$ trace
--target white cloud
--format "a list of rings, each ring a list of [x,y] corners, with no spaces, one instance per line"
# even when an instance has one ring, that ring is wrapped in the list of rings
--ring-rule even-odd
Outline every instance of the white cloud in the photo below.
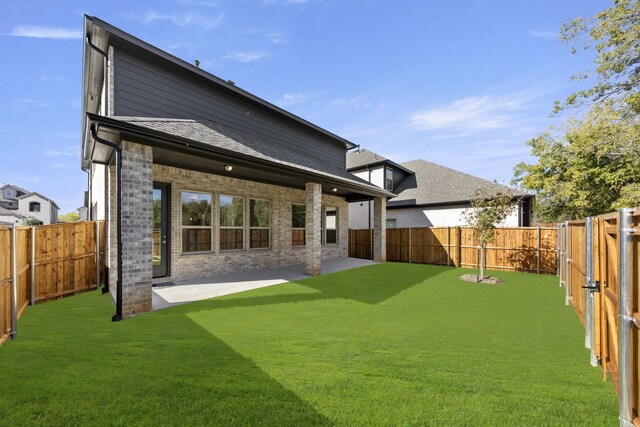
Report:
[[[80,155],[80,150],[79,145],[74,145],[60,148],[52,148],[46,149],[44,154],[49,157],[75,157]]]
[[[67,28],[57,28],[28,25],[21,25],[13,28],[13,29],[9,35],[17,37],[42,38],[47,39],[81,39],[83,34],[82,30],[79,30]]]
[[[16,108],[21,109],[31,109],[35,108],[37,109],[49,107],[50,103],[38,99],[26,97],[22,97],[15,100],[15,104]]]
[[[382,103],[378,102],[373,102],[368,100],[363,96],[356,96],[352,97],[343,97],[337,98],[331,101],[332,106],[343,109],[348,110],[370,110],[382,107]]]
[[[555,39],[558,35],[556,31],[543,28],[536,28],[530,30],[529,33],[532,37],[541,38],[551,38]]]
[[[285,93],[280,99],[275,101],[276,104],[283,106],[289,106],[296,105],[304,103],[309,99],[308,95],[301,93]]]
[[[195,26],[207,29],[214,29],[221,23],[224,17],[223,13],[218,14],[217,16],[211,17],[205,16],[201,14],[188,13],[182,14],[162,14],[152,10],[143,14],[137,15],[130,15],[129,17],[147,24],[159,21],[167,21],[179,26]]]
[[[18,182],[23,183],[41,183],[42,181],[39,176],[32,176],[26,177],[22,176],[18,178]]]
[[[238,62],[245,63],[253,62],[258,61],[268,56],[267,52],[257,51],[237,51],[223,57],[226,59],[230,59]]]
[[[267,38],[271,43],[276,44],[283,44],[288,42],[287,35],[279,32],[273,32],[275,33],[270,33],[266,35]]]
[[[427,131],[441,130],[475,132],[499,129],[511,126],[513,119],[523,108],[524,100],[517,96],[499,96],[485,95],[468,97],[456,100],[449,105],[416,112],[410,118],[410,122],[414,128]]]

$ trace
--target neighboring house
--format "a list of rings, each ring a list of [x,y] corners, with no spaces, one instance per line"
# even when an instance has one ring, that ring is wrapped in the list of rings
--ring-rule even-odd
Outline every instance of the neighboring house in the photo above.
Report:
[[[32,216],[42,224],[52,224],[57,223],[59,208],[55,202],[39,193],[35,192],[30,192],[20,187],[10,184],[6,184],[0,188],[0,208],[10,211],[19,216],[21,220]],[[11,215],[15,218],[18,217]]]
[[[82,168],[89,172],[88,206],[91,219],[107,218],[108,285],[117,305],[114,320],[151,310],[152,283],[156,283],[287,264],[305,263],[308,275],[319,275],[322,259],[347,257],[348,201],[375,200],[375,260],[385,261],[385,200],[393,194],[350,174],[346,169],[346,151],[356,145],[290,113],[122,31],[94,17],[84,17],[83,119]]]
[[[514,196],[514,209],[501,225],[506,226],[530,226],[530,213],[533,196],[496,183],[423,160],[414,160],[398,164],[368,150],[362,149],[348,153],[347,159],[347,169],[355,175],[397,194],[387,202],[386,226],[390,228],[419,227],[434,227],[467,225],[462,214],[470,207],[470,202],[475,192],[480,189],[492,194],[499,192],[511,192]],[[349,204],[349,228],[369,228],[373,216],[370,203],[363,201]]]

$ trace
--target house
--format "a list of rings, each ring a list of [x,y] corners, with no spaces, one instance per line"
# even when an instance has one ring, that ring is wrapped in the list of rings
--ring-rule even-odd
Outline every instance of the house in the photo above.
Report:
[[[179,59],[95,17],[85,16],[83,67],[83,130],[81,167],[89,173],[88,204],[90,219],[107,219],[108,290],[113,294],[116,307],[115,320],[151,310],[152,284],[232,272],[304,262],[307,274],[319,274],[322,260],[347,257],[348,202],[374,200],[375,260],[385,261],[385,226],[386,198],[394,195],[346,171],[346,152],[356,145],[193,65]]]
[[[423,160],[416,160],[400,163],[396,163],[369,150],[360,149],[347,154],[347,169],[355,175],[396,194],[387,203],[386,226],[390,228],[459,226],[467,225],[462,215],[469,206],[474,194],[478,190],[484,190],[491,195],[500,192],[514,194],[514,210],[503,222],[502,226],[530,226],[530,213],[533,196],[513,189],[509,187]],[[370,228],[373,215],[370,202],[360,201],[349,204],[349,228]]]
[[[32,216],[42,224],[54,224],[58,222],[58,217],[59,207],[54,201],[36,192],[31,192],[15,185],[10,184],[6,184],[0,188],[0,209],[4,209],[0,213],[0,221],[15,223],[20,223],[25,219]]]

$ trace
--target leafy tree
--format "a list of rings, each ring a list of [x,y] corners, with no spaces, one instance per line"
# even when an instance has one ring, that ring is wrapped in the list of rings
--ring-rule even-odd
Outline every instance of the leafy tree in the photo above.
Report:
[[[626,117],[607,102],[592,109],[583,120],[570,119],[561,131],[551,130],[526,142],[532,149],[532,155],[538,158],[537,164],[520,163],[515,167],[513,183],[536,193],[536,210],[539,221],[548,222],[568,220],[605,213],[621,207],[640,205],[640,125],[637,119]]]
[[[592,17],[585,19],[578,17],[561,26],[560,35],[561,42],[571,46],[572,53],[576,53],[580,46],[585,50],[595,49],[595,70],[573,76],[574,81],[595,78],[595,82],[592,87],[573,93],[562,103],[558,101],[555,106],[556,112],[570,106],[582,105],[587,101],[600,102],[610,100],[615,107],[626,114],[636,115],[640,113],[640,0],[615,0],[613,7],[605,10]]]
[[[36,218],[32,216],[30,216],[22,220],[22,225],[25,226],[35,226],[42,225],[42,222]]]
[[[496,227],[515,209],[514,198],[512,194],[500,192],[494,194],[490,194],[484,190],[477,190],[474,194],[471,203],[471,207],[463,212],[463,217],[472,228],[477,239],[480,252],[479,261],[479,282],[485,278],[486,253],[486,246],[494,240]]]
[[[61,215],[58,216],[58,221],[64,223],[72,223],[78,221],[80,215],[76,212],[68,212],[68,213]]]

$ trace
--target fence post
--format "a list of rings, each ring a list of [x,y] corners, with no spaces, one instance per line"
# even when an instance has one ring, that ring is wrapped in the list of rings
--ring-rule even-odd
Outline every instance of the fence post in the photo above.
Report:
[[[30,304],[34,305],[36,301],[36,284],[35,277],[36,279],[35,270],[36,266],[35,265],[35,260],[36,248],[35,250],[36,242],[36,228],[32,226],[30,230],[31,232],[31,262],[30,266],[31,280],[31,293]]]
[[[537,264],[536,268],[537,274],[540,274],[540,261],[541,251],[540,247],[541,243],[541,233],[540,226],[536,227],[537,236],[536,234],[537,242]]]
[[[632,235],[635,231],[632,227],[632,216],[635,210],[627,208],[619,210],[619,287],[620,291],[619,300],[619,379],[620,399],[619,404],[620,426],[633,426],[633,363],[633,322],[632,309],[633,281]]]
[[[598,360],[595,354],[595,299],[594,292],[595,288],[594,275],[594,218],[589,216],[586,220],[586,232],[585,277],[585,329],[585,347],[590,350],[590,361],[592,366],[598,366]]]
[[[457,257],[456,267],[461,267],[462,256],[461,255],[461,228],[460,226],[456,226],[457,241],[456,246],[456,259]]]
[[[408,241],[409,251],[409,263],[412,263],[412,229],[413,228],[409,227],[409,237]]]
[[[16,340],[17,336],[18,306],[18,291],[17,258],[17,238],[16,227],[15,223],[12,227],[11,238],[11,276],[12,274],[11,283],[11,323],[10,336],[12,340]]]
[[[450,228],[451,227],[447,226],[447,241],[446,239],[447,245],[447,265],[449,268],[450,264]]]
[[[565,305],[570,305],[570,246],[570,242],[569,237],[570,239],[569,221],[565,221],[565,259],[566,257],[565,266],[565,290],[566,288],[565,297]]]
[[[562,287],[562,264],[561,266],[562,260],[562,225],[557,223],[556,232],[557,243],[556,268],[556,272],[559,279],[559,287]]]
[[[100,226],[99,221],[95,221],[95,231],[96,235],[95,239],[96,249],[96,289],[100,287],[100,278],[101,280],[100,273],[101,262],[100,247]]]

